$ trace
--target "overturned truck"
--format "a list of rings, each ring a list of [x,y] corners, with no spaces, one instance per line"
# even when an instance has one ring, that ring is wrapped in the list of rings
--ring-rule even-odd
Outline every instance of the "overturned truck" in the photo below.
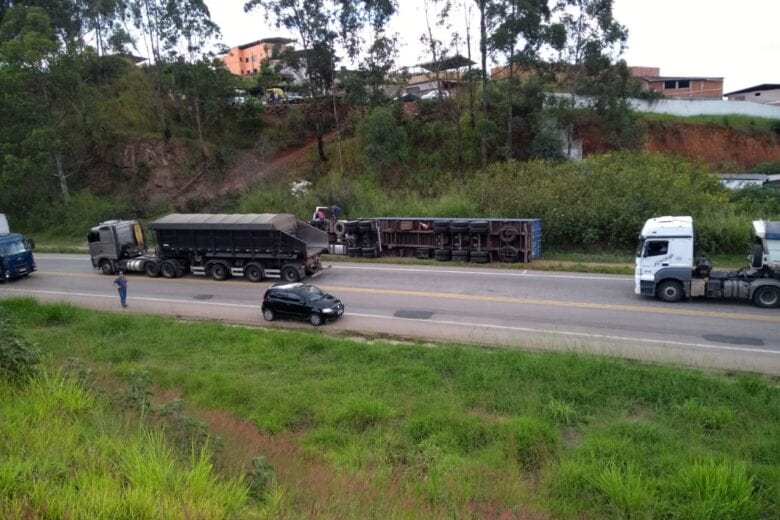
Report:
[[[541,219],[447,219],[425,218],[381,217],[354,221],[332,220],[321,221],[321,225],[328,231],[329,253],[358,257],[392,256],[480,263],[497,262],[529,262],[541,256]]]
[[[211,277],[216,280],[224,280],[232,276],[242,276],[253,283],[268,278],[281,278],[286,281],[297,281],[306,276],[315,276],[322,272],[321,253],[328,248],[328,235],[289,214],[170,214],[151,223],[149,227],[155,233],[157,248],[152,253],[148,249],[140,222],[132,220],[110,220],[93,227],[87,235],[93,267],[108,275],[120,270],[131,272],[142,272],[151,277],[161,276],[171,278],[190,272]]]

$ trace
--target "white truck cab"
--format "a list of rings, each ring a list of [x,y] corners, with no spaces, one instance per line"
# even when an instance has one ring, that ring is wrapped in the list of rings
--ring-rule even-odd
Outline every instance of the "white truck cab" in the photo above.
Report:
[[[657,285],[662,283],[665,278],[672,277],[683,282],[683,291],[687,280],[689,288],[693,272],[693,221],[691,216],[665,216],[647,220],[640,234],[640,241],[636,256],[635,279],[635,293],[652,296],[656,294]],[[672,294],[673,298],[680,299],[684,295]],[[675,291],[675,287],[665,289]]]
[[[640,241],[636,256],[635,277],[635,294],[654,297],[667,302],[676,302],[684,298],[701,297],[751,300],[757,307],[770,308],[780,307],[780,221],[753,221],[754,240],[749,266],[734,272],[712,271],[710,263],[705,257],[694,260],[694,235],[693,222],[691,216],[666,216],[647,220],[640,234]]]

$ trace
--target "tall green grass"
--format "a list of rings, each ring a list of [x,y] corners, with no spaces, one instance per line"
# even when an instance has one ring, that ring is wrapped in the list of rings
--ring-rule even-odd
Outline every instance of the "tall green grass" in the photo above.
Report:
[[[159,391],[174,390],[196,406],[227,411],[248,420],[272,438],[294,439],[303,459],[288,449],[273,461],[278,487],[273,494],[275,511],[288,518],[310,515],[361,519],[381,510],[387,518],[499,517],[513,511],[567,518],[707,518],[708,511],[726,518],[773,518],[780,510],[780,390],[774,382],[750,375],[722,375],[580,355],[492,351],[458,345],[424,345],[350,341],[314,333],[226,327],[212,323],[181,323],[163,318],[106,314],[21,299],[0,302],[51,359],[64,364],[67,357],[80,356],[104,377],[119,378],[130,370],[145,371]],[[135,479],[164,482],[167,490],[181,489],[167,471],[170,463],[161,447],[143,451],[159,461]],[[52,464],[51,474],[61,474],[70,464],[42,451],[41,459]],[[75,403],[63,417],[83,418],[89,406]],[[29,462],[15,459],[7,474],[24,473]],[[7,405],[3,410],[22,422],[28,414]],[[305,487],[300,485],[301,464],[311,465]],[[126,473],[128,459],[114,457]],[[184,466],[193,473],[199,457]],[[237,497],[226,483],[225,497]],[[216,497],[203,497],[204,504],[215,504]],[[141,488],[139,502],[148,503]],[[359,490],[349,479],[361,480]],[[349,485],[353,492],[338,492]]]
[[[139,423],[125,422],[104,399],[95,396],[75,380],[58,371],[43,371],[24,385],[12,385],[8,380],[0,379],[0,438],[0,515],[4,518],[46,517],[51,518],[233,518],[261,512],[262,508],[248,497],[248,485],[242,478],[222,478],[214,472],[209,449],[193,450],[189,459],[177,458],[169,446],[162,430]]]

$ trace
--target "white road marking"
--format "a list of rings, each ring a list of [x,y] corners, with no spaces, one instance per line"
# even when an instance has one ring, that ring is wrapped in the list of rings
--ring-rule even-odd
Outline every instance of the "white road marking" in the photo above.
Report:
[[[564,336],[617,341],[699,348],[705,349],[780,355],[780,350],[773,350],[716,345],[701,343],[693,343],[611,335],[563,331],[525,327],[509,326],[442,320],[420,319],[356,313],[344,313],[348,316],[389,320],[410,321],[428,324],[451,325],[542,334],[559,335]],[[209,301],[182,300],[140,297],[134,297],[130,300],[163,303],[171,303],[205,305],[260,310],[261,306],[231,303],[224,303]],[[28,294],[32,293],[65,296],[75,296],[116,299],[116,295],[35,290],[11,289],[3,288],[0,292],[14,292],[22,294]]]

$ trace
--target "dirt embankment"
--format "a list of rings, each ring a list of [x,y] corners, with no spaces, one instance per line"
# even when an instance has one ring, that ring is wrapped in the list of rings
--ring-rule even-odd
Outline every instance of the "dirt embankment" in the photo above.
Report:
[[[673,122],[654,121],[649,123],[645,147],[646,151],[676,154],[704,162],[716,171],[727,172],[750,171],[759,163],[780,160],[780,135],[763,132],[748,133],[730,128]]]

